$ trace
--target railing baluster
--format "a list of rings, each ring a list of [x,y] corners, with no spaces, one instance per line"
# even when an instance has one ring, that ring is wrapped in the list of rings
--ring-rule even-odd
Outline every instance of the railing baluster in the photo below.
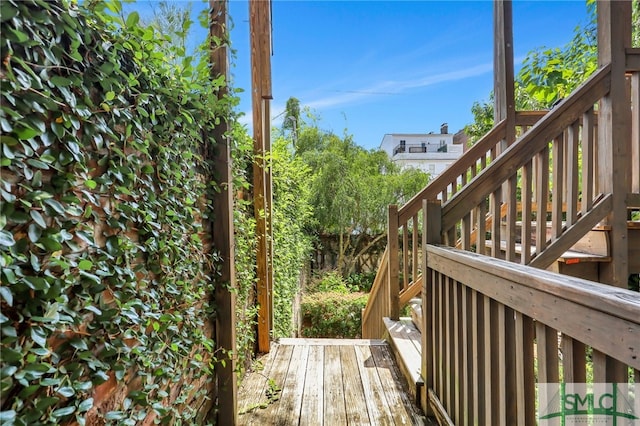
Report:
[[[451,387],[453,407],[453,413],[452,419],[456,424],[460,424],[463,417],[462,414],[461,397],[463,387],[462,384],[463,379],[462,374],[462,356],[461,352],[462,344],[461,301],[461,285],[455,280],[450,281],[451,286],[452,306],[453,327],[451,331],[453,335],[453,339],[451,363],[452,378]]]
[[[551,238],[553,242],[558,238],[562,232],[562,214],[564,187],[564,151],[563,147],[564,143],[564,139],[563,134],[561,134],[553,140],[552,145],[553,155],[552,186],[552,211],[551,222],[552,226],[551,231]]]
[[[515,344],[516,386],[516,394],[517,418],[514,424],[521,425],[536,425],[535,406],[535,392],[534,357],[533,347],[535,338],[533,322],[530,318],[517,311],[515,313]]]
[[[401,259],[402,267],[402,277],[399,288],[401,290],[407,288],[408,284],[410,280],[409,275],[409,238],[408,223],[405,223],[402,227],[402,255]]]
[[[445,340],[448,332],[445,319],[447,315],[445,299],[445,284],[443,276],[440,272],[437,276],[438,298],[438,312],[439,316],[438,321],[439,326],[438,337],[438,348],[439,350],[437,358],[438,368],[438,385],[439,397],[442,398],[445,394],[446,384],[445,367],[446,357],[444,356],[445,352]]]
[[[476,252],[485,256],[486,252],[486,216],[487,214],[486,201],[484,198],[477,208],[477,217],[478,221],[477,223],[476,248]]]
[[[567,206],[566,217],[567,227],[569,227],[577,221],[579,189],[579,173],[578,164],[579,153],[578,149],[579,145],[579,122],[575,121],[568,129],[567,145],[567,167],[566,174],[568,178],[567,187],[567,196],[566,200]]]
[[[481,299],[482,304],[480,308],[482,311],[481,315],[483,322],[483,351],[482,355],[483,359],[483,375],[481,384],[484,384],[483,389],[480,389],[483,394],[484,425],[491,426],[494,424],[492,420],[494,403],[493,400],[498,395],[493,393],[493,380],[492,358],[493,360],[492,345],[493,323],[491,319],[491,299],[483,295]]]
[[[453,412],[454,387],[455,379],[452,367],[453,363],[452,342],[452,335],[456,332],[452,332],[454,311],[453,310],[453,303],[451,279],[445,276],[443,279],[445,302],[444,304],[445,308],[445,349],[444,353],[445,363],[445,400],[441,402],[445,405],[448,414]]]
[[[418,214],[416,213],[412,219],[412,226],[413,224],[412,233],[412,282],[417,282],[419,275],[419,256],[420,248],[419,231],[419,227]]]
[[[506,231],[505,235],[506,245],[505,259],[509,261],[516,261],[516,251],[515,247],[516,243],[516,233],[517,211],[517,182],[518,178],[516,174],[507,181],[506,190],[506,198],[505,203],[507,204],[506,227]]]
[[[595,155],[594,150],[595,144],[594,137],[595,133],[594,126],[594,112],[592,108],[583,114],[582,139],[582,193],[581,206],[582,214],[585,215],[593,206],[594,176],[594,163]]]
[[[547,245],[547,211],[548,195],[549,173],[549,152],[547,146],[536,156],[538,168],[537,170],[536,193],[536,200],[537,204],[536,215],[536,255],[542,252]]]
[[[532,192],[532,181],[533,162],[529,160],[523,167],[521,177],[522,182],[521,195],[522,210],[521,217],[521,264],[528,264],[531,259],[532,235],[532,208],[531,204],[533,195]]]
[[[472,394],[470,415],[474,422],[483,418],[484,414],[481,410],[480,406],[483,402],[480,395],[480,388],[482,381],[483,351],[480,336],[482,329],[482,325],[480,321],[478,305],[479,301],[479,297],[476,290],[470,289],[471,294],[470,301],[470,312],[471,348],[470,352],[471,356],[471,378],[470,391]]]
[[[502,192],[500,187],[490,194],[490,213],[492,217],[491,232],[491,256],[495,258],[503,258],[503,255],[501,245],[501,214]]]

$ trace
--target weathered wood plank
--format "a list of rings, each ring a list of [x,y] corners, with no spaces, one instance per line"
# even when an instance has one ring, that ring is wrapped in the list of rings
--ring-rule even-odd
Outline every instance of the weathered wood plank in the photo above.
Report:
[[[264,393],[267,387],[267,383],[270,372],[275,360],[275,355],[277,352],[277,345],[269,354],[263,355],[256,364],[262,363],[262,369],[254,372],[247,372],[240,385],[238,390],[239,424],[247,424],[252,414],[253,410],[262,409],[258,406],[268,403]]]
[[[293,347],[293,351],[287,372],[282,389],[275,419],[272,423],[278,425],[287,426],[298,423],[301,414],[301,410],[306,378],[307,364],[309,352],[309,346],[305,345],[298,345]]]
[[[346,424],[347,419],[345,402],[343,392],[343,375],[340,354],[340,348],[337,346],[325,346],[325,352],[324,375],[324,419],[327,424]]]
[[[385,325],[389,335],[389,344],[394,348],[394,352],[398,360],[399,367],[407,381],[411,383],[410,390],[416,396],[417,388],[422,382],[420,374],[421,364],[421,335],[415,327],[406,324],[402,321],[393,321],[388,318],[384,318]]]
[[[422,420],[420,414],[415,410],[415,406],[409,398],[409,393],[403,378],[399,373],[392,356],[387,348],[371,346],[371,351],[381,383],[386,384],[385,389],[385,394],[386,400],[391,412],[395,425],[413,425],[421,424]]]
[[[355,352],[355,346],[340,346],[339,349],[342,368],[342,379],[344,390],[344,398],[347,409],[346,412],[346,418],[349,425],[369,425],[370,423],[365,400],[365,395],[358,365],[358,361]]]
[[[281,390],[286,386],[286,377],[293,351],[293,346],[278,346],[274,357],[274,361],[271,370],[264,383],[265,385],[262,397],[268,402],[267,391],[272,390],[269,384],[271,380],[274,386]],[[257,409],[253,411],[246,424],[251,425],[262,425],[269,422],[274,418],[279,406],[279,402],[272,402],[262,409]]]
[[[324,417],[324,388],[323,384],[324,376],[324,347],[317,345],[310,345],[309,350],[305,380],[304,392],[301,409],[300,426],[322,426]]]
[[[364,345],[369,346],[380,345],[384,346],[387,343],[381,339],[349,339],[317,338],[281,338],[276,342],[280,345],[291,345],[296,346],[300,345],[319,346],[343,346]]]
[[[376,369],[375,362],[372,355],[370,346],[356,346],[354,348],[365,394],[365,399],[371,424],[392,425],[391,415],[384,393],[384,388]],[[339,423],[327,422],[326,424],[345,424]]]

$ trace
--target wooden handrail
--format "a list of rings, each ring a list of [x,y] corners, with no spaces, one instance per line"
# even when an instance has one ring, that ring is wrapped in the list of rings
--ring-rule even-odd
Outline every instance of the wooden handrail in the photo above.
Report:
[[[636,369],[640,368],[640,293],[632,291],[539,269],[444,246],[428,245],[427,252],[430,257],[430,268],[443,273],[448,277],[460,282],[519,312],[527,314],[535,320],[550,321],[559,332],[566,332],[575,337],[581,336],[583,342],[623,362]],[[584,316],[573,317],[569,311],[560,316],[554,311],[540,309],[542,302],[533,297],[519,298],[511,296],[511,290],[521,293],[535,292],[555,299],[557,306],[562,301],[571,303],[577,309],[584,310]],[[581,320],[589,317],[594,318],[600,315],[606,316],[610,322],[617,323],[622,327],[608,328],[600,324],[591,324],[593,327],[585,327]],[[454,267],[464,263],[465,268]]]
[[[608,202],[599,204],[597,212],[593,211],[592,180],[583,181],[582,207],[577,197],[577,187],[566,187],[571,194],[567,199],[568,203],[562,202],[562,197],[548,201],[549,157],[553,158],[553,167],[560,171],[554,174],[554,184],[562,191],[562,163],[555,163],[564,155],[562,151],[550,152],[549,141],[553,141],[553,150],[562,150],[560,142],[566,133],[569,148],[577,143],[576,133],[579,126],[593,129],[594,104],[608,93],[610,85],[610,64],[598,70],[570,96],[550,111],[523,112],[518,114],[517,123],[529,129],[499,155],[499,144],[506,136],[506,121],[501,121],[486,135],[419,193],[400,208],[390,208],[389,223],[389,240],[393,242],[394,250],[385,252],[386,267],[379,270],[376,279],[380,287],[388,280],[389,295],[376,289],[371,294],[363,315],[363,330],[367,327],[374,304],[382,306],[377,297],[390,298],[383,302],[391,306],[384,314],[395,317],[400,308],[419,293],[416,255],[421,250],[416,240],[416,221],[424,199],[439,199],[443,201],[441,214],[441,227],[448,245],[464,242],[467,249],[477,241],[478,232],[491,231],[494,254],[500,253],[500,224],[494,223],[493,216],[508,217],[507,230],[507,259],[514,260],[515,218],[524,207],[524,215],[528,217],[533,213],[538,219],[550,212],[552,216],[552,245],[548,247],[544,231],[536,227],[535,250],[523,258],[521,262],[530,263],[532,258],[538,257],[534,264],[544,268],[551,255],[555,256],[560,249],[574,244],[571,239],[579,238],[576,230],[582,230],[610,207]],[[532,159],[540,154],[541,164],[547,163],[534,185],[541,194],[533,202],[529,191],[526,204],[493,200],[484,224],[476,228],[470,221],[469,212],[482,204],[500,188],[511,192],[507,194],[508,200],[515,200],[518,171],[529,166],[528,180],[532,179],[530,168]],[[590,161],[592,138],[585,139],[585,161]],[[564,213],[569,218],[567,224],[572,231],[557,241],[565,230],[561,222]],[[414,235],[411,248],[407,248],[409,220],[413,223]],[[399,261],[403,262],[402,275],[405,285],[398,286]],[[531,225],[523,224],[523,236],[530,232]],[[407,265],[411,262],[413,279],[411,284]],[[566,158],[577,158],[575,147],[566,149],[574,149]],[[592,174],[592,163],[586,167],[588,177]],[[398,246],[398,236],[402,236],[402,250]],[[459,231],[462,237],[457,236],[456,227],[462,221]],[[547,248],[550,253],[540,257]],[[402,256],[397,256],[400,249]]]
[[[399,219],[399,223],[403,224],[420,211],[423,199],[436,199],[439,193],[443,191],[446,186],[471,167],[501,140],[506,136],[506,121],[503,120],[493,127],[490,131],[468,150],[454,163],[446,169],[432,181],[420,192],[413,197],[403,206],[398,210]]]
[[[367,303],[362,312],[362,338],[381,337],[382,318],[389,315],[388,308],[388,297],[385,295],[387,287],[388,263],[388,246],[382,255],[375,279],[372,285]]]
[[[627,373],[629,366],[637,384],[640,371],[640,293],[559,274],[444,246],[428,245],[425,249],[430,262],[426,275],[432,278],[424,285],[429,298],[423,299],[423,375],[431,409],[440,417],[446,415],[453,424],[463,424],[465,419],[473,419],[481,424],[536,424],[536,386],[552,383],[584,383],[592,379],[596,383],[612,380],[621,385],[632,382]],[[618,368],[618,379],[604,380],[611,374],[612,368]],[[588,370],[594,378],[588,379]]]
[[[449,229],[465,215],[481,202],[486,196],[501,186],[505,181],[543,149],[548,142],[562,132],[568,125],[577,120],[587,110],[608,93],[610,85],[610,74],[611,66],[607,65],[598,70],[569,97],[564,100],[540,120],[527,132],[508,148],[493,162],[491,167],[483,170],[460,191],[455,194],[443,204],[443,229]]]

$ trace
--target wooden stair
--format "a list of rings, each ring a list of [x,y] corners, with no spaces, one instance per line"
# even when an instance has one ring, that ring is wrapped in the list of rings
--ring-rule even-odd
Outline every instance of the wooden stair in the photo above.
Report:
[[[401,317],[397,322],[387,317],[383,318],[385,326],[385,333],[383,338],[387,341],[395,357],[400,370],[405,377],[409,387],[409,392],[416,403],[420,404],[420,399],[424,390],[424,382],[421,376],[421,348],[422,348],[420,327],[421,317],[421,304],[419,299],[412,299],[411,304],[411,317]]]
[[[609,235],[609,227],[597,226],[586,234],[568,250],[563,253],[556,261],[547,268],[550,271],[579,278],[587,279],[592,281],[599,282],[599,274],[600,264],[611,262],[610,252]],[[534,222],[531,227],[532,239],[532,245],[529,249],[532,256],[535,252],[536,227]],[[519,262],[519,258],[522,252],[523,248],[519,241],[516,239],[515,250],[516,257],[515,261]],[[551,222],[546,225],[546,238],[549,242],[552,237]],[[492,240],[487,240],[485,244],[486,249],[485,253],[491,256]],[[519,236],[521,232],[521,222],[516,222],[516,235]],[[506,226],[503,222],[501,226],[501,234],[506,236]],[[507,245],[505,241],[501,241],[501,250],[504,254]]]

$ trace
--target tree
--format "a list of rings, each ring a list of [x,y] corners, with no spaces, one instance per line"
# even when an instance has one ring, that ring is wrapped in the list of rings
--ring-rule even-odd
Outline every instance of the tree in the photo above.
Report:
[[[338,236],[338,268],[345,277],[352,272],[360,257],[366,254],[375,244],[386,236],[387,208],[389,204],[400,204],[406,201],[426,185],[428,178],[427,174],[417,170],[402,171],[393,163],[385,152],[378,150],[367,150],[354,143],[350,134],[342,137],[321,130],[316,126],[309,126],[302,122],[296,152],[310,168],[312,172],[311,185],[311,200],[314,210],[316,222],[316,233],[321,234]]]

